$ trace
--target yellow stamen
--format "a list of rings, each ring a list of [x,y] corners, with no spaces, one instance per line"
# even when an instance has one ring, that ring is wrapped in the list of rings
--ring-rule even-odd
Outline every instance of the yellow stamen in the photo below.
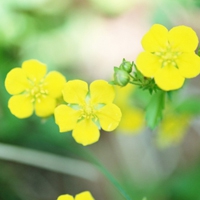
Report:
[[[34,81],[30,81],[30,84],[29,89],[26,90],[27,95],[30,96],[31,96],[32,100],[31,98],[31,102],[33,102],[33,103],[37,101],[39,103],[41,102],[41,98],[45,98],[48,94],[48,91],[44,88],[45,84],[43,81],[40,81],[39,84],[36,80]]]
[[[90,104],[86,104],[82,106],[82,117],[86,118],[87,119],[91,119],[89,118],[93,119],[96,119],[97,118],[95,114],[96,111],[95,110]]]
[[[179,56],[182,53],[177,51],[172,50],[172,49],[169,45],[165,48],[167,49],[162,49],[161,51],[153,53],[160,58],[160,62],[162,63],[162,67],[164,67],[168,65],[173,65],[174,67],[178,67],[176,61]]]

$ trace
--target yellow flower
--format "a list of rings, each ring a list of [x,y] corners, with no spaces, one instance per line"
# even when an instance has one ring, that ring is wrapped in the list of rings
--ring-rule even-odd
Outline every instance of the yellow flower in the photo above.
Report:
[[[181,88],[184,82],[185,78],[192,78],[196,76],[200,73],[200,58],[195,54],[195,50],[198,45],[198,38],[196,34],[190,27],[184,26],[179,26],[175,27],[168,31],[163,25],[155,24],[144,36],[142,40],[142,45],[145,51],[139,54],[136,60],[136,64],[138,69],[143,75],[147,77],[154,78],[157,85],[162,89],[166,91],[173,90]]]
[[[132,84],[129,84],[124,87],[115,86],[116,92],[116,97],[115,102],[120,108],[123,116],[121,120],[117,129],[118,130],[122,131],[125,133],[138,133],[144,126],[144,112],[142,109],[138,108],[134,105],[133,98],[131,98],[131,94],[132,95],[135,88],[134,87]]]
[[[66,81],[64,76],[54,70],[46,75],[47,70],[46,65],[36,60],[28,60],[23,63],[21,68],[15,68],[10,71],[7,75],[5,81],[5,85],[7,92],[14,96],[9,99],[8,106],[12,114],[19,118],[26,118],[32,115],[35,109],[36,115],[40,117],[46,117],[53,114],[55,108],[57,104],[56,99],[62,97],[62,89]]]
[[[167,114],[167,112],[165,116],[164,114],[164,118],[160,125],[158,129],[157,142],[158,146],[163,147],[167,147],[173,144],[178,144],[183,138],[186,133],[189,123],[189,122],[191,119],[192,118],[188,115],[183,114],[171,113]]]
[[[96,80],[90,84],[90,90],[88,90],[88,85],[86,82],[79,80],[74,80],[66,83],[64,87],[63,94],[64,99],[69,105],[62,105],[58,106],[55,110],[55,120],[58,125],[61,132],[65,132],[73,130],[72,135],[77,143],[84,145],[88,145],[93,143],[99,140],[100,135],[99,130],[100,126],[107,131],[111,131],[115,129],[118,125],[121,118],[121,111],[116,105],[112,103],[115,95],[113,87],[104,80]]]
[[[76,195],[74,199],[73,196],[67,194],[63,195],[61,195],[56,199],[59,200],[94,200],[94,199],[89,191],[84,191],[86,192],[82,192]]]

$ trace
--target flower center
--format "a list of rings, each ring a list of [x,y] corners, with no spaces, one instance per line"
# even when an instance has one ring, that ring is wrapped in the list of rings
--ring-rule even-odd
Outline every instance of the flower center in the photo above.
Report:
[[[97,118],[95,114],[96,111],[95,110],[90,104],[85,104],[84,106],[83,104],[82,111],[82,117],[86,118],[87,119],[91,119],[89,118],[93,119],[96,119]]]
[[[48,91],[46,90],[44,86],[45,86],[43,79],[42,81],[39,82],[39,83],[35,81],[30,81],[30,85],[29,89],[27,89],[28,96],[32,97],[31,98],[31,101],[34,102],[38,101],[36,102],[40,103],[41,102],[41,98],[43,98],[47,96],[48,95]]]
[[[181,53],[182,52],[179,52],[173,49],[168,45],[166,48],[167,49],[164,49],[158,52],[155,52],[155,55],[159,57],[159,61],[161,62],[163,68],[164,67],[168,65],[171,65],[177,68],[178,68],[178,66],[176,62],[177,59]]]

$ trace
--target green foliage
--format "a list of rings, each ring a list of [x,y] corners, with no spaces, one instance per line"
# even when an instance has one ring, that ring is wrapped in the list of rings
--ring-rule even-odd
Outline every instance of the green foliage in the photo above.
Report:
[[[110,84],[122,86],[123,87],[127,85],[129,83],[135,85],[137,85],[140,89],[144,90],[148,90],[150,93],[151,94],[159,89],[154,80],[155,79],[144,77],[143,75],[137,68],[137,67],[134,62],[130,62],[123,59],[122,62],[119,67],[114,67],[114,80],[110,82],[112,83]]]
[[[192,97],[188,98],[183,101],[176,107],[176,111],[183,113],[194,115],[199,115],[200,113],[200,97]]]
[[[164,108],[165,102],[165,92],[163,91],[159,91],[155,93],[154,93],[151,98],[149,103],[146,108],[146,119],[148,127],[151,127],[149,128],[154,129],[158,124],[161,121],[162,117],[162,112]]]
[[[197,53],[198,56],[200,56],[200,48],[198,48]]]

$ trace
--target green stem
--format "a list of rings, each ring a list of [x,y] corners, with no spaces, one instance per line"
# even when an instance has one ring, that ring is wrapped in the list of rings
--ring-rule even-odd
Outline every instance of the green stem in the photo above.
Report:
[[[134,81],[138,82],[138,79],[130,74],[129,75],[132,79]]]
[[[136,85],[141,86],[142,84],[135,81],[129,81],[129,83]]]
[[[126,192],[120,184],[114,177],[105,167],[98,163],[98,165],[96,165],[101,172],[108,178],[108,181],[109,179],[111,183],[116,187],[123,197],[127,200],[131,200],[131,198]]]
[[[123,197],[127,200],[132,200],[132,198],[127,193],[121,185],[108,170],[93,156],[91,152],[87,151],[87,153],[85,150],[84,155],[85,155],[87,160],[91,162],[105,175],[108,179],[118,190]]]
[[[91,163],[95,165],[107,178],[117,189],[123,197],[127,200],[132,200],[132,199],[129,195],[124,189],[121,185],[108,170],[107,170],[89,150],[84,147],[82,148],[74,148],[69,145],[66,145],[66,148],[73,153],[74,153],[78,156],[81,157]]]
[[[29,149],[22,147],[15,146],[13,145],[0,143],[0,159],[12,161],[37,167],[57,172],[71,175],[86,179],[91,181],[95,181],[98,177],[97,171],[93,167],[92,165],[86,162],[73,159],[69,158],[65,158],[62,156],[57,155],[36,150]],[[108,170],[88,151],[81,149],[70,148],[69,144],[68,148],[71,152],[75,153],[79,156],[81,156],[88,161],[96,166],[108,179],[119,191],[126,200],[131,200],[130,196],[129,196],[118,182]],[[82,170],[87,169],[84,171]]]

